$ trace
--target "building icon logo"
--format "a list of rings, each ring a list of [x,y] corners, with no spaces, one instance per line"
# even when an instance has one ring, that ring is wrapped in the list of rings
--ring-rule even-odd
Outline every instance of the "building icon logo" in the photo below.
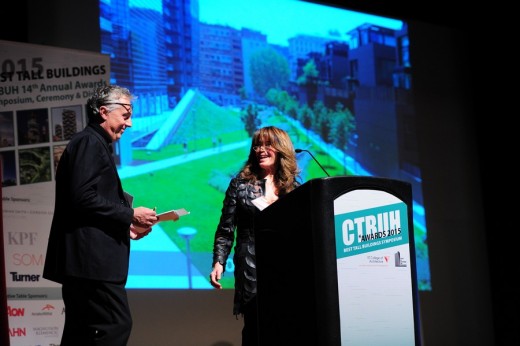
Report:
[[[401,256],[399,251],[397,251],[394,255],[395,263],[395,267],[407,267],[406,260],[404,260]]]

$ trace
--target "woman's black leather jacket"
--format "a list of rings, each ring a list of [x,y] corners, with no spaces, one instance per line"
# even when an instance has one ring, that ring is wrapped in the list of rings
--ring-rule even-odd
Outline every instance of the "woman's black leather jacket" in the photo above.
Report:
[[[213,263],[220,262],[226,270],[226,262],[231,251],[235,238],[235,228],[236,230],[236,243],[233,256],[235,283],[235,292],[233,313],[237,315],[243,312],[244,305],[254,297],[257,291],[256,277],[256,263],[254,233],[255,218],[261,211],[253,205],[251,201],[265,194],[265,180],[260,180],[253,184],[235,176],[230,182],[225,195],[221,217],[215,235],[213,254]]]

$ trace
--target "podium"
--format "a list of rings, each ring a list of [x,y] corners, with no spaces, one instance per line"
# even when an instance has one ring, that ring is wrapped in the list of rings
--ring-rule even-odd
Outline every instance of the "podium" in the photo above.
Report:
[[[412,192],[410,183],[397,180],[373,177],[341,176],[312,179],[263,210],[260,217],[255,219],[259,344],[263,346],[293,345],[362,346],[411,346],[420,345],[418,298],[412,213]]]

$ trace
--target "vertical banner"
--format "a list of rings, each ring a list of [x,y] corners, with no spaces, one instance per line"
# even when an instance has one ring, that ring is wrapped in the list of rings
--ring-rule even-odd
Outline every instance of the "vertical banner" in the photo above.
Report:
[[[414,310],[410,247],[408,211],[406,204],[390,193],[382,191],[361,189],[349,192],[335,199],[334,204],[338,288],[341,328],[341,345],[390,345],[415,346]]]
[[[0,158],[3,169],[2,182],[3,252],[5,263],[5,281],[10,346],[60,344],[64,318],[64,308],[61,298],[61,285],[42,279],[42,274],[48,238],[54,207],[54,186],[55,170],[62,152],[72,135],[83,129],[86,124],[86,100],[96,86],[108,84],[110,79],[110,56],[97,53],[5,41],[0,41]]]

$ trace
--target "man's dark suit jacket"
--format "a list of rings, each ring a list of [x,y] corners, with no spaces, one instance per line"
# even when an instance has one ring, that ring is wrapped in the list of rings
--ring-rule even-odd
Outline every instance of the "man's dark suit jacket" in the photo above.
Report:
[[[69,142],[59,161],[56,174],[56,196],[54,214],[52,222],[43,274],[44,278],[60,283],[67,277],[122,283],[126,281],[128,273],[130,244],[129,231],[133,216],[133,210],[125,198],[111,149],[111,137],[97,124],[89,124],[85,129],[75,135]]]

